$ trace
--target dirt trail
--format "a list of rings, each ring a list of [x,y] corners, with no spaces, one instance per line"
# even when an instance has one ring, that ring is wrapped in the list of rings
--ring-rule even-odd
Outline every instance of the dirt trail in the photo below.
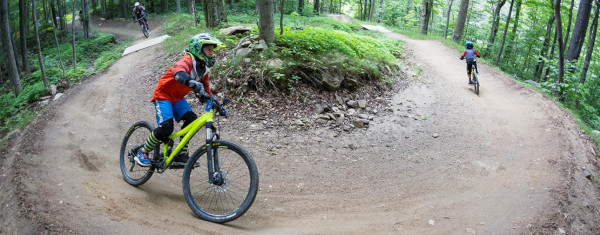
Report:
[[[181,170],[154,175],[148,183],[136,188],[124,182],[119,170],[118,153],[124,131],[136,120],[154,121],[154,112],[149,102],[151,94],[168,58],[161,55],[159,47],[125,56],[103,73],[88,80],[65,95],[63,100],[53,106],[46,123],[38,124],[40,133],[29,135],[25,145],[16,147],[15,153],[20,153],[20,183],[27,185],[21,191],[30,216],[46,225],[38,229],[86,234],[109,233],[209,233],[314,234],[349,233],[454,234],[475,233],[488,234],[527,233],[549,223],[556,223],[548,231],[557,233],[559,227],[570,232],[593,232],[597,225],[574,222],[576,229],[563,228],[562,220],[551,220],[560,205],[560,195],[571,193],[566,186],[571,180],[563,177],[591,156],[588,140],[557,105],[484,64],[480,64],[482,86],[479,97],[466,84],[464,61],[458,60],[458,54],[436,41],[412,40],[390,32],[388,36],[406,39],[407,57],[420,73],[412,77],[412,85],[390,98],[392,112],[382,112],[367,129],[339,133],[326,128],[298,130],[293,127],[268,128],[238,115],[232,110],[233,117],[223,125],[222,136],[244,145],[254,156],[260,173],[260,190],[254,204],[242,218],[224,225],[214,224],[197,219],[185,204],[181,187]],[[592,207],[599,208],[598,196],[586,199]],[[597,189],[591,186],[592,195],[598,195]]]

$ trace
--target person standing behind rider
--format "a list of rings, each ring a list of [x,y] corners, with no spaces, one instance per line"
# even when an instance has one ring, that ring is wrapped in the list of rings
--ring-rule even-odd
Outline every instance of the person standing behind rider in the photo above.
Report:
[[[142,20],[139,19],[143,19],[143,23],[144,23],[147,29],[149,29],[149,28],[146,17],[147,13],[145,7],[141,5],[140,4],[139,2],[135,2],[133,10],[133,13],[132,13],[136,21],[137,19],[140,25],[142,25]]]
[[[468,82],[469,85],[473,84],[471,78],[471,70],[474,65],[476,73],[478,74],[477,68],[476,59],[480,57],[479,53],[474,49],[474,43],[471,41],[466,41],[465,45],[466,49],[465,50],[462,54],[460,58],[461,60],[466,59],[467,67],[467,72],[469,83]]]
[[[208,33],[194,35],[190,41],[186,50],[186,55],[177,61],[160,79],[154,91],[151,102],[154,102],[158,127],[151,133],[144,145],[138,152],[134,159],[140,166],[150,166],[151,162],[148,156],[148,152],[152,151],[157,144],[168,141],[168,136],[174,131],[174,122],[184,121],[182,129],[197,119],[197,115],[193,111],[185,99],[185,96],[191,91],[199,94],[203,97],[212,97],[212,93],[209,86],[209,68],[214,65],[213,51],[215,48],[224,46],[220,40]],[[189,158],[188,151],[188,143],[182,149],[180,154],[174,160],[174,165],[184,165]]]

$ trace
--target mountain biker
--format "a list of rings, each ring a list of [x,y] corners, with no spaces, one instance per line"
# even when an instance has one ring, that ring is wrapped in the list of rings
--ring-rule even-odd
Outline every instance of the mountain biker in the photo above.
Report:
[[[148,152],[152,151],[160,141],[164,142],[168,141],[168,136],[174,131],[174,122],[184,121],[182,129],[198,118],[184,98],[191,91],[199,94],[203,97],[212,97],[212,93],[209,86],[209,68],[214,65],[213,51],[215,48],[224,46],[220,40],[208,33],[201,33],[192,37],[186,50],[186,55],[177,61],[173,67],[169,68],[166,72],[160,79],[154,91],[151,101],[154,105],[158,127],[151,133],[144,145],[138,152],[134,158],[137,163],[142,166],[150,166],[151,163],[148,157]],[[180,154],[174,160],[173,164],[181,166],[185,164],[189,158],[188,151],[188,143],[182,149]]]
[[[478,74],[476,59],[480,57],[479,53],[474,49],[474,43],[471,41],[466,41],[465,44],[466,49],[465,50],[462,54],[460,58],[461,60],[466,59],[467,67],[467,72],[469,83],[468,82],[469,85],[473,84],[472,80],[471,79],[471,70],[474,65],[476,73]]]
[[[137,19],[141,27],[142,23],[142,20],[139,19],[143,19],[143,22],[148,30],[150,29],[146,18],[147,13],[145,7],[139,4],[141,3],[135,1],[133,11],[132,13],[134,18],[135,18],[134,23]]]

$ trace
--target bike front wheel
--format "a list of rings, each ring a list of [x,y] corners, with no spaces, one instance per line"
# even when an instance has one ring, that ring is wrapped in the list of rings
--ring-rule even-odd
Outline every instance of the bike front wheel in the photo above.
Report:
[[[218,157],[218,161],[222,182],[216,183],[209,183],[209,178],[206,146],[195,151],[185,167],[182,182],[184,195],[187,203],[194,213],[203,219],[211,222],[222,223],[232,221],[243,215],[251,206],[256,196],[259,182],[256,164],[249,153],[239,145],[228,141],[217,141],[213,143],[213,151]],[[201,163],[199,167],[194,167],[195,162]]]
[[[150,36],[149,32],[146,27],[143,27],[142,30],[143,33],[146,38],[148,38]]]
[[[120,153],[120,167],[124,180],[131,185],[136,186],[142,185],[149,180],[153,173],[154,169],[153,167],[143,167],[137,164],[134,160],[134,158],[138,151],[144,144],[153,129],[153,126],[147,122],[143,121],[139,121],[129,128],[122,142]]]

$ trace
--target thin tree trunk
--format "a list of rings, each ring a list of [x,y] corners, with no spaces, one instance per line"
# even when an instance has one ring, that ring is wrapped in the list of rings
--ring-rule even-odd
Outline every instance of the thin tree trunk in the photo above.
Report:
[[[14,56],[14,51],[13,46],[11,40],[11,35],[9,21],[7,0],[0,0],[0,21],[2,29],[2,43],[5,47],[4,51],[6,52],[8,59],[7,65],[8,69],[9,75],[13,83],[15,97],[19,95],[22,91],[22,88],[18,68],[17,70],[16,60]]]
[[[59,21],[59,28],[64,31],[66,23],[65,25],[64,14],[65,16],[62,0],[56,0],[58,13]]]
[[[281,0],[280,5],[280,34],[281,36],[284,32],[283,25],[283,16],[284,4],[285,0]]]
[[[168,12],[168,0],[162,0],[162,4],[163,4],[162,6],[163,12]]]
[[[313,12],[316,14],[319,14],[319,4],[320,6],[319,0],[314,0]]]
[[[179,14],[181,14],[181,0],[176,0],[177,12]]]
[[[596,0],[596,7],[594,11],[594,15],[591,27],[590,28],[590,34],[588,40],[588,45],[587,52],[585,60],[585,62],[583,65],[580,81],[581,84],[585,84],[587,73],[593,52],[596,36],[597,31],[598,19],[600,11],[600,2]]]
[[[385,2],[384,0],[380,0],[380,3],[378,7],[377,14],[377,23],[381,23],[382,22],[384,13],[382,8],[383,8]]]
[[[554,58],[554,56],[556,45],[557,37],[558,33],[556,32],[555,31],[553,38],[552,47],[551,45],[551,50],[549,58]],[[546,81],[548,80],[548,76],[550,71],[550,68],[548,67],[544,69],[543,76],[543,80]]]
[[[541,75],[544,68],[544,60],[543,60],[546,55],[547,50],[548,52],[550,41],[551,36],[552,38],[552,30],[555,18],[553,14],[548,21],[546,35],[544,39],[542,50],[540,51],[540,55],[537,66],[536,67],[536,71],[534,76],[539,82],[540,78],[540,74]]]
[[[495,36],[496,36],[499,25],[501,8],[505,5],[506,1],[507,0],[499,0],[499,1],[495,8],[493,18],[492,25],[489,38],[488,39],[488,43],[486,47],[486,54],[490,51],[490,47],[492,46],[495,41]]]
[[[73,19],[71,24],[72,28],[72,42],[73,60],[73,69],[75,72],[77,65],[76,48],[75,33],[74,31],[76,6],[76,1],[74,0],[72,2],[72,11],[73,11],[72,15],[72,19]],[[32,0],[34,1],[36,0]]]
[[[128,1],[124,0],[120,0],[121,17],[125,18],[128,17],[127,10],[126,2]],[[82,6],[83,8],[83,3]]]
[[[46,0],[42,0],[42,6],[43,14],[45,22],[49,21],[48,20],[48,14],[46,10]]]
[[[501,57],[505,43],[509,25],[511,17],[513,5],[515,0],[511,0],[511,4],[509,10],[504,31],[503,39],[499,50],[494,64],[496,65],[494,66],[498,66],[499,61]]]
[[[449,26],[449,22],[451,13],[452,6],[453,4],[453,0],[450,0],[449,2],[448,9],[446,17],[446,23],[444,33],[444,39],[448,38],[447,37],[448,30]]]
[[[299,0],[298,3],[298,13],[301,14],[303,13],[304,4],[304,0]]]
[[[513,55],[515,42],[515,38],[516,38],[519,21],[520,13],[522,4],[522,0],[516,0],[516,6],[515,19],[513,23],[512,33],[511,33],[507,50],[509,55]],[[513,59],[512,62],[516,62],[516,59]]]
[[[64,68],[62,60],[62,55],[61,57],[60,49],[58,41],[57,32],[57,27],[54,23],[53,28],[54,26],[53,33],[54,31],[54,36],[57,48],[58,59],[59,59],[60,65],[62,72],[63,77],[64,75]],[[83,0],[85,1],[87,0]]]
[[[82,0],[82,11],[83,21],[84,35],[87,39],[90,36],[91,30],[89,23],[89,4],[88,0]],[[124,1],[126,0],[122,0]]]
[[[22,57],[23,70],[26,74],[30,74],[31,70],[29,63],[27,53],[28,55],[27,43],[26,38],[27,40],[27,28],[28,28],[26,24],[27,16],[26,4],[26,0],[19,0],[19,18],[20,44]]]
[[[573,30],[573,32],[569,47],[565,55],[566,62],[572,63],[579,58],[581,50],[583,46],[589,22],[589,18],[591,11],[592,0],[581,0],[579,7],[575,24]]]
[[[91,0],[92,10],[93,13],[96,14],[97,14],[97,3],[96,1],[98,0]]]
[[[192,0],[192,9],[194,17],[195,27],[197,27],[198,21],[197,12],[195,4],[196,3],[195,0]]]
[[[187,0],[187,7],[188,11],[186,11],[190,14],[193,14],[192,9],[193,11],[192,7],[193,3],[191,2],[194,0]],[[231,7],[233,7],[233,0],[231,2]]]
[[[556,22],[556,28],[557,38],[559,49],[559,73],[556,82],[557,84],[561,84],[563,82],[564,78],[564,70],[565,64],[564,51],[564,47],[562,35],[562,28],[561,15],[560,10],[561,0],[555,0],[555,4],[554,6],[555,10]],[[562,94],[562,90],[558,89],[555,89],[554,92],[555,96],[558,97],[559,101],[563,101],[564,99]]]
[[[568,23],[567,30],[565,36],[564,44],[562,45],[567,45],[569,38],[570,31],[571,29],[572,19],[572,15],[574,4],[574,0],[571,0],[571,3],[569,11]]]
[[[371,21],[372,23],[373,19],[373,15],[375,6],[375,2],[377,1],[374,0],[370,0],[369,15],[369,21]]]
[[[32,10],[33,22],[35,34],[36,44],[37,46],[39,66],[41,71],[42,76],[44,85],[47,90],[49,87],[48,81],[46,77],[45,70],[45,68],[42,54],[41,49],[39,36],[39,32],[37,23],[37,19],[35,3],[36,0],[32,0]]]
[[[452,40],[458,43],[460,40],[462,36],[463,30],[464,32],[464,27],[467,16],[469,1],[470,0],[461,0],[461,3],[458,17],[457,18],[457,22],[453,32]]]
[[[101,13],[103,17],[106,17],[106,0],[100,0],[101,2],[100,1],[101,5]]]

